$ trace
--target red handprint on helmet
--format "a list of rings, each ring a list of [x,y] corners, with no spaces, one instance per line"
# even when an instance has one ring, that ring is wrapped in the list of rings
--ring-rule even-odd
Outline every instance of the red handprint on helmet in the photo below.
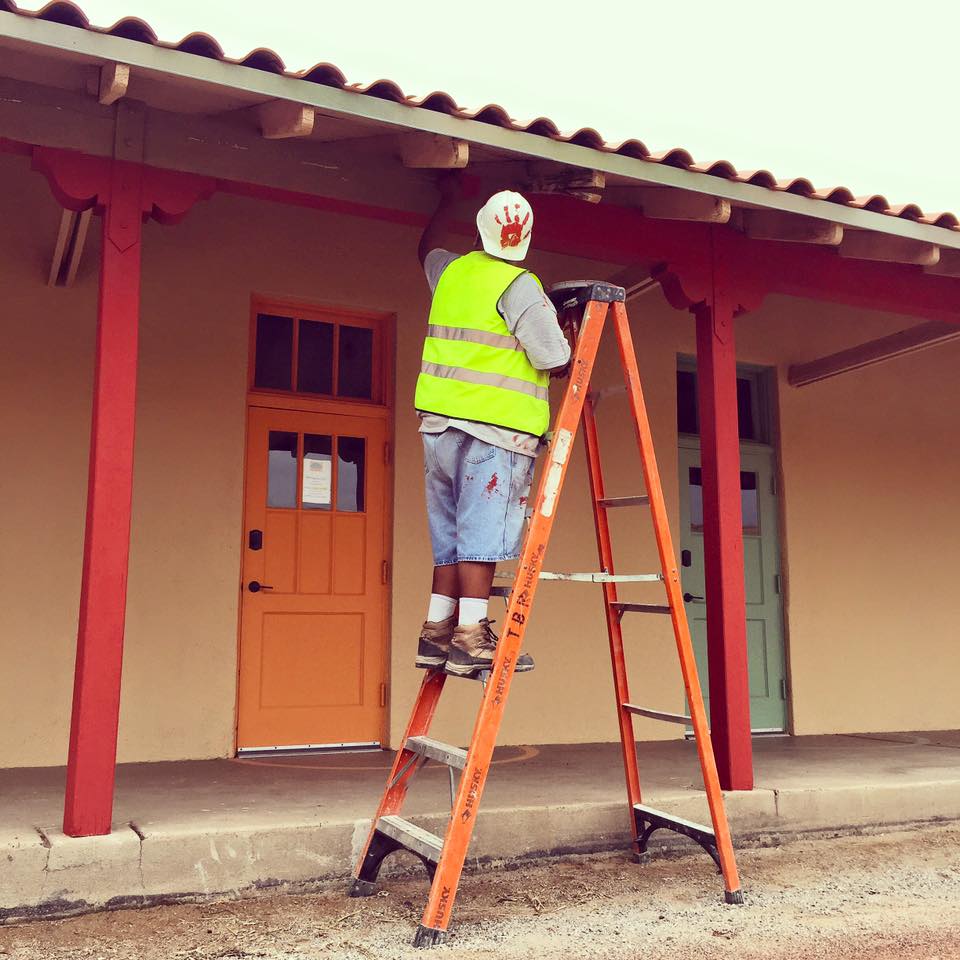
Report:
[[[502,248],[518,247],[530,234],[529,229],[525,234],[523,230],[530,218],[529,210],[521,222],[518,212],[512,219],[508,206],[504,205],[505,222],[500,219],[499,215],[495,215],[495,222],[501,226],[500,244]],[[520,211],[520,204],[514,204],[515,210]]]

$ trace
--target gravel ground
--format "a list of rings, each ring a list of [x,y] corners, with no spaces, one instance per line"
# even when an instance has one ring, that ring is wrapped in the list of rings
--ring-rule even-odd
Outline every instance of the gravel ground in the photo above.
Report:
[[[702,855],[662,860],[638,868],[622,856],[577,857],[544,863],[485,869],[464,876],[449,943],[432,955],[474,959],[495,954],[503,960],[550,958],[737,960],[834,960],[871,955],[878,960],[951,960],[960,957],[960,823],[888,834],[795,841],[776,848],[741,849],[738,855],[748,901],[741,907],[723,905],[721,882]],[[363,900],[348,900],[342,887],[308,895],[277,895],[225,902],[175,905],[0,927],[0,956],[17,960],[221,960],[227,958],[274,960],[340,959],[422,960],[424,953],[409,946],[427,890],[422,874],[388,881],[378,896]]]

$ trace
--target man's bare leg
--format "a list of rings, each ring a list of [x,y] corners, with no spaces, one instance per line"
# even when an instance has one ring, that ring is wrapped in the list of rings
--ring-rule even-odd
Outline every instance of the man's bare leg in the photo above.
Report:
[[[454,598],[459,598],[459,587],[458,564],[454,563],[446,565],[434,567],[432,586],[432,593]]]
[[[492,586],[496,564],[491,562],[460,561],[456,565],[459,582],[459,591],[456,595],[462,598],[472,598],[488,600]]]

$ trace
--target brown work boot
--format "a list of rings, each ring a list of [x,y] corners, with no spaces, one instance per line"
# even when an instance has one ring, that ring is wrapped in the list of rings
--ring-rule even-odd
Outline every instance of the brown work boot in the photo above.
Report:
[[[477,624],[457,626],[454,630],[445,669],[448,674],[461,677],[474,677],[481,672],[490,670],[494,659],[498,637],[492,629],[490,620],[485,618]],[[534,669],[534,661],[528,654],[520,654],[517,659],[514,672],[528,672]]]
[[[417,668],[432,670],[442,668],[446,662],[450,649],[450,645],[456,623],[456,613],[443,621],[425,621],[423,625],[419,639],[418,650],[415,664]]]

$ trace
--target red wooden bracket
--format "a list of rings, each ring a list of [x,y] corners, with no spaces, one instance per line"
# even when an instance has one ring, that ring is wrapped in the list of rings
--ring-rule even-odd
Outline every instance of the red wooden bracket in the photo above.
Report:
[[[142,164],[105,157],[95,157],[72,151],[46,147],[32,147],[33,168],[46,176],[54,194],[64,207],[77,211],[96,206],[100,212],[109,204],[117,207],[109,238],[121,250],[127,249],[139,234],[138,223],[149,217],[166,224],[178,223],[196,203],[211,196],[218,186],[215,178],[150,167]]]
[[[684,260],[658,263],[652,270],[652,276],[660,282],[666,298],[674,308],[695,311],[700,305],[714,303],[725,308],[714,310],[714,333],[724,344],[729,338],[728,322],[731,318],[759,309],[770,288],[770,282],[749,268],[750,261],[740,244],[741,237],[727,227],[712,224],[702,259],[691,256]]]

